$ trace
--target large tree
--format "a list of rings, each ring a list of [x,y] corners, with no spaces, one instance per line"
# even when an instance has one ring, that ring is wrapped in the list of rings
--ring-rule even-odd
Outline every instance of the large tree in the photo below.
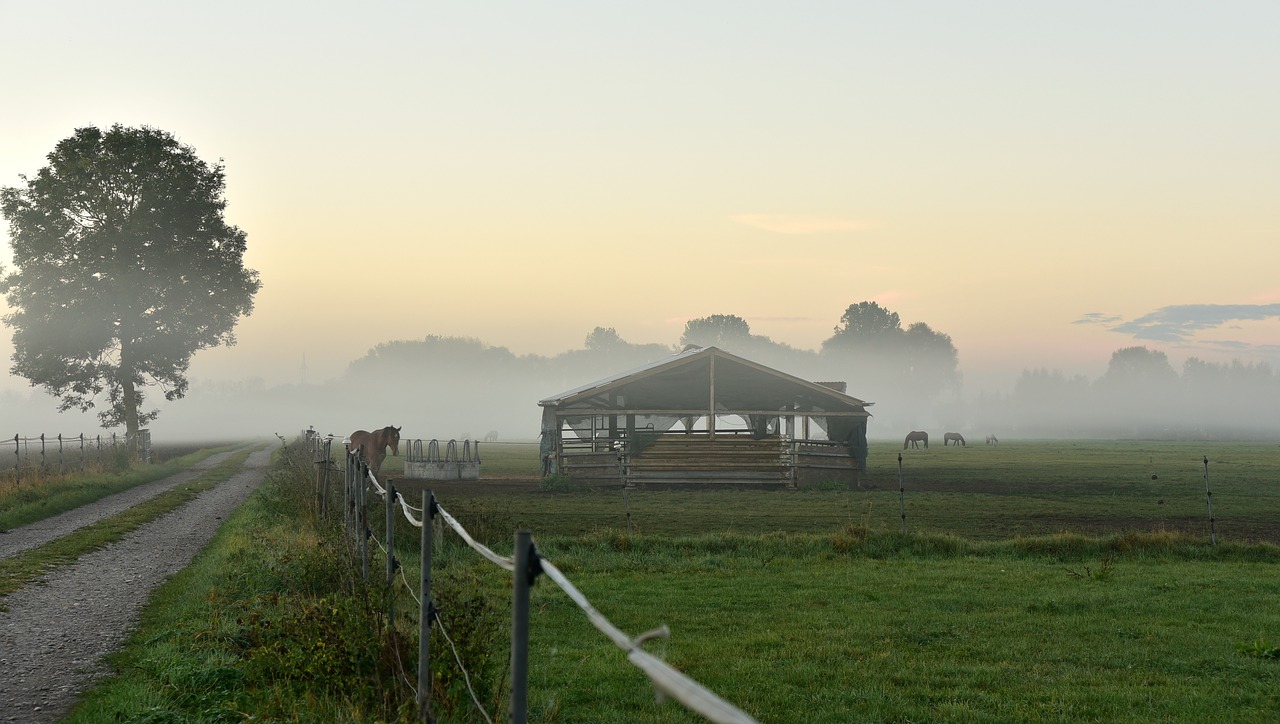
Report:
[[[898,314],[874,302],[865,301],[847,306],[831,337],[822,342],[822,355],[845,369],[850,377],[850,384],[869,398],[884,403],[882,416],[897,415],[892,421],[899,424],[912,423],[946,389],[959,384],[958,353],[949,335],[934,330],[926,323],[915,323],[904,329]]]
[[[864,301],[857,304],[850,304],[840,318],[840,325],[835,327],[833,336],[823,341],[823,351],[855,350],[870,352],[884,352],[895,351],[903,333],[899,316],[896,312],[892,312],[875,302]]]
[[[14,269],[0,280],[12,312],[3,319],[14,331],[13,372],[61,397],[60,410],[93,408],[105,390],[107,403],[98,413],[105,428],[124,425],[131,438],[159,412],[140,410],[145,385],[159,385],[168,401],[183,397],[189,385],[185,375],[194,352],[236,341],[232,331],[239,318],[252,312],[254,296],[261,286],[257,272],[243,266],[247,235],[223,219],[225,179],[222,162],[210,165],[167,132],[148,127],[130,128],[115,124],[106,133],[95,127],[80,128],[57,145],[33,179],[22,175],[23,186],[0,189],[0,209],[9,223]]]

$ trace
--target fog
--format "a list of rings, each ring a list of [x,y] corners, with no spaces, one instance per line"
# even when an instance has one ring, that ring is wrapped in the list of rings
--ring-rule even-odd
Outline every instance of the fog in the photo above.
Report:
[[[516,355],[505,348],[466,338],[431,337],[381,344],[351,362],[341,377],[320,383],[267,386],[260,380],[221,382],[193,380],[186,398],[168,404],[150,387],[147,409],[160,408],[160,416],[150,427],[155,443],[291,437],[307,427],[341,436],[357,429],[397,425],[405,438],[478,439],[495,430],[503,440],[536,440],[540,422],[539,400],[671,354],[676,347],[616,343],[600,348],[570,350],[554,356]],[[726,350],[809,381],[846,381],[849,395],[874,403],[868,434],[872,439],[900,439],[908,430],[956,431],[975,441],[990,433],[1002,438],[1136,438],[1259,439],[1280,437],[1280,378],[1267,363],[1212,363],[1192,358],[1175,370],[1163,352],[1138,346],[1115,351],[1104,374],[1094,379],[1047,369],[1023,370],[1007,394],[965,394],[963,380],[953,379],[927,393],[895,359],[841,357],[757,341],[752,349]],[[0,393],[0,437],[102,434],[93,413],[57,413],[57,399],[35,391]]]

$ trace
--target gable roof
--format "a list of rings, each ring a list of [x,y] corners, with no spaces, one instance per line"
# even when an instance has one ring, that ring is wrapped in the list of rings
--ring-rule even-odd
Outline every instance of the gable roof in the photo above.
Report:
[[[540,406],[565,409],[623,410],[706,414],[713,396],[716,412],[750,411],[755,412],[790,410],[819,412],[824,411],[870,415],[864,409],[872,404],[817,383],[807,381],[713,347],[691,347],[683,351],[641,367],[616,374],[539,401]]]

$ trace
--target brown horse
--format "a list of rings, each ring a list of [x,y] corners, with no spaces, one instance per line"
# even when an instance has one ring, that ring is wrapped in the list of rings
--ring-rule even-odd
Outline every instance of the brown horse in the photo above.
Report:
[[[927,432],[921,431],[911,431],[906,437],[904,441],[904,451],[909,446],[917,448],[923,443],[923,448],[928,449],[928,436]]]
[[[961,434],[950,432],[944,433],[944,446],[947,446],[950,442],[954,442],[959,445],[966,446],[965,440]]]
[[[349,436],[349,449],[353,451],[360,449],[372,472],[377,475],[386,456],[386,447],[390,447],[392,456],[398,456],[398,444],[400,440],[400,427],[388,426],[372,432],[357,430]]]

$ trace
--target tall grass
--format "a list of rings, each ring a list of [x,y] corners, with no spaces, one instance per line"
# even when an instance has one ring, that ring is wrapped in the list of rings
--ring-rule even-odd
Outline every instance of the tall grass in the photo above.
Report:
[[[68,721],[239,721],[245,717],[313,721],[410,721],[416,717],[414,688],[417,641],[409,595],[385,589],[376,573],[372,584],[361,580],[351,541],[337,522],[318,518],[310,462],[293,449],[277,455],[267,482],[232,516],[193,563],[159,589],[125,649],[110,659],[116,675],[89,693]],[[437,573],[437,607],[453,627],[452,636],[487,699],[499,695],[504,633],[493,595],[481,595],[466,565],[449,565],[446,559]],[[456,698],[465,687],[443,639],[432,642],[438,672],[432,683],[437,712],[460,710]],[[399,595],[401,612],[392,628],[385,615],[387,596]]]
[[[60,475],[49,473],[38,477],[24,478],[20,485],[12,481],[0,485],[0,531],[5,531],[51,517],[117,493],[176,474],[217,453],[241,448],[244,444],[231,444],[217,448],[202,448],[149,465],[132,462],[128,459],[125,447],[117,450],[126,452],[123,457],[111,458],[105,466],[94,466],[83,472],[70,472]]]

